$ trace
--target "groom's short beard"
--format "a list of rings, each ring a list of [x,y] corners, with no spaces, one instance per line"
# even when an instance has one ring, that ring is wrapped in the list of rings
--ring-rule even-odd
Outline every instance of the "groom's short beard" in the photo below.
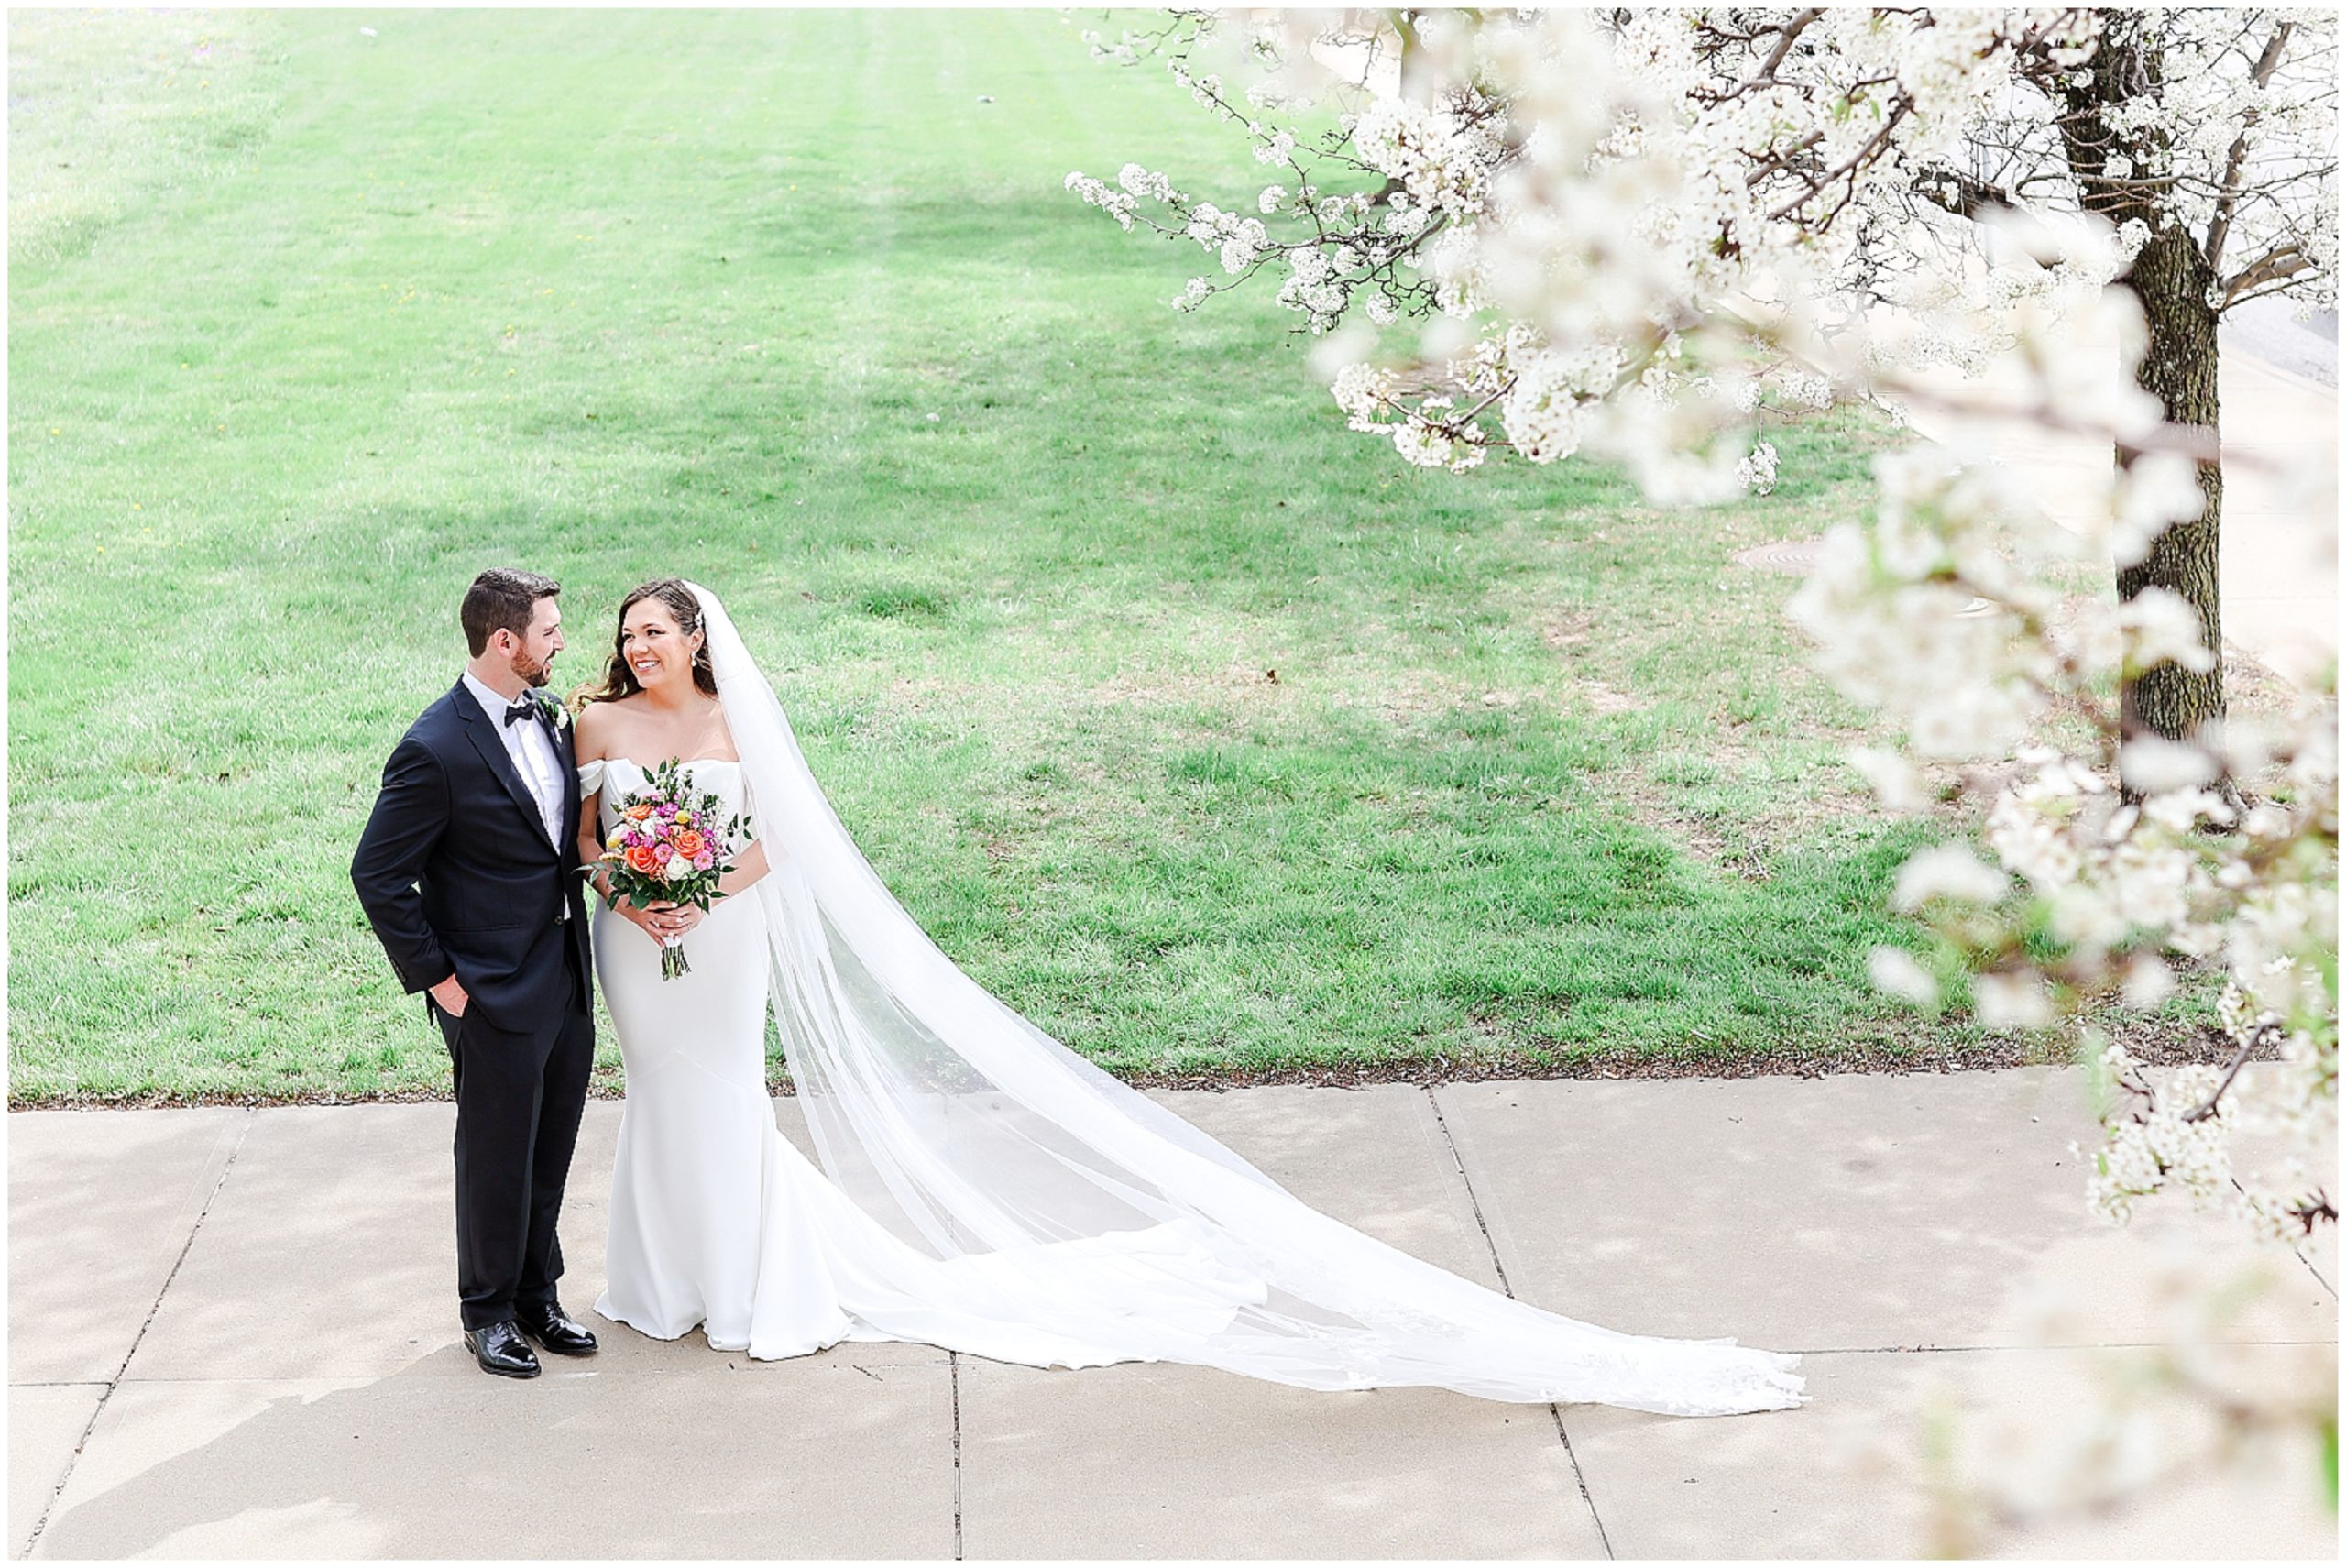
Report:
[[[532,687],[542,687],[549,684],[551,661],[540,662],[525,662],[517,660],[512,666],[515,674],[523,679],[527,685]]]

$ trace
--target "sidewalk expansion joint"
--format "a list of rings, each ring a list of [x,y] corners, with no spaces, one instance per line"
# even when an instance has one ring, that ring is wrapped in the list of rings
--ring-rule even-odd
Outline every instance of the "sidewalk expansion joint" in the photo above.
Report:
[[[126,1370],[160,1310],[161,1304],[185,1261],[219,1191],[225,1185],[258,1113],[247,1110],[218,1175],[204,1196],[194,1221],[155,1299],[116,1369],[106,1383],[73,1450],[24,1543],[23,1555],[30,1558],[113,1393],[123,1382]]]
[[[1502,1290],[1511,1299],[1518,1299],[1508,1278],[1481,1204],[1432,1088],[1428,1086],[1424,1091],[1437,1127],[1467,1196],[1477,1227],[1482,1234]],[[1571,1442],[1559,1403],[1550,1402],[1547,1406],[1584,1507],[1596,1530],[1606,1559],[1612,1560],[1616,1555],[1603,1520],[1595,1506],[1584,1472]]]
[[[964,1555],[962,1505],[962,1451],[959,1376],[959,1352],[948,1352],[948,1364],[951,1398],[953,1488],[953,1560],[961,1561]]]

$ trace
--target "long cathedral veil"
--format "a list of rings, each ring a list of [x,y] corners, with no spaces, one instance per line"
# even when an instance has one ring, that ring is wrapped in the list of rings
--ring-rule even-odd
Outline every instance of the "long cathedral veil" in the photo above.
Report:
[[[1662,1413],[1701,1415],[1792,1407],[1803,1400],[1794,1356],[1710,1342],[1629,1336],[1540,1310],[1417,1259],[1308,1207],[1228,1148],[1060,1045],[965,975],[895,901],[852,841],[811,773],[779,702],[716,595],[696,585],[715,674],[772,872],[756,885],[770,937],[772,999],[784,1048],[825,1173],[849,1201],[914,1253],[948,1266],[956,1306],[1097,1349],[1079,1360],[1178,1360],[1315,1389],[1426,1384],[1504,1401],[1595,1401]]]

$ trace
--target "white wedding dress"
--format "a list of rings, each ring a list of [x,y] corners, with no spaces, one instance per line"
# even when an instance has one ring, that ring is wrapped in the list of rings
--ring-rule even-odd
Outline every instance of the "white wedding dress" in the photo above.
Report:
[[[1037,1312],[1019,1305],[1027,1279],[986,1267],[988,1254],[942,1263],[896,1241],[844,1198],[778,1129],[766,1082],[767,932],[758,900],[720,899],[685,942],[691,970],[663,981],[657,943],[630,922],[602,907],[595,927],[595,962],[621,1045],[628,1090],[616,1153],[607,1252],[607,1282],[597,1313],[663,1340],[702,1329],[710,1346],[771,1360],[804,1354],[848,1339],[915,1341],[1030,1365],[1099,1365],[1129,1358],[1122,1348],[1052,1330],[1053,1300]],[[579,768],[581,794],[600,794],[601,834],[614,830],[617,800],[644,786],[647,772],[630,759],[610,759]],[[740,764],[706,758],[683,763],[692,788],[717,793],[729,816],[744,807]],[[1186,1274],[1218,1278],[1211,1255],[1168,1237],[1148,1244]],[[1057,1249],[1070,1265],[1105,1248],[1078,1241]],[[1245,1298],[1254,1282],[1228,1277],[1226,1305]],[[1157,1304],[1178,1314],[1191,1309],[1186,1290]],[[1125,1287],[1146,1285],[1144,1273],[1119,1277]]]
[[[599,1314],[665,1340],[702,1328],[710,1345],[779,1359],[846,1340],[907,1340],[1023,1365],[1081,1366],[1124,1361],[1184,1361],[1317,1389],[1426,1384],[1518,1402],[1586,1401],[1699,1416],[1792,1407],[1804,1399],[1794,1357],[1733,1343],[1624,1335],[1524,1304],[1415,1258],[1310,1209],[1219,1143],[1068,1050],[974,983],[921,933],[856,850],[807,770],[778,703],[714,594],[697,587],[720,696],[741,762],[689,761],[692,782],[748,810],[772,870],[752,891],[718,903],[686,939],[690,973],[663,981],[653,940],[606,909],[596,916],[595,957],[628,1072]],[[770,1003],[820,1163],[809,1163],[778,1130],[764,1080],[764,1024]],[[619,798],[643,783],[637,762],[614,758],[580,768],[581,794],[598,793],[606,836]]]

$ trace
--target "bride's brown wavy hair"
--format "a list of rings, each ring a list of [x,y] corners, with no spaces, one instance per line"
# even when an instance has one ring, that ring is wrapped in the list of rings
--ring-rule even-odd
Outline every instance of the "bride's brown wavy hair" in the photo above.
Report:
[[[611,657],[600,688],[581,687],[572,697],[573,710],[581,709],[589,703],[619,699],[641,692],[641,684],[619,651],[627,616],[635,606],[648,598],[657,598],[670,609],[682,635],[706,631],[705,621],[696,598],[685,581],[672,577],[647,582],[631,590],[619,606]],[[692,668],[696,687],[707,696],[718,695],[705,638],[702,646],[694,656]]]

